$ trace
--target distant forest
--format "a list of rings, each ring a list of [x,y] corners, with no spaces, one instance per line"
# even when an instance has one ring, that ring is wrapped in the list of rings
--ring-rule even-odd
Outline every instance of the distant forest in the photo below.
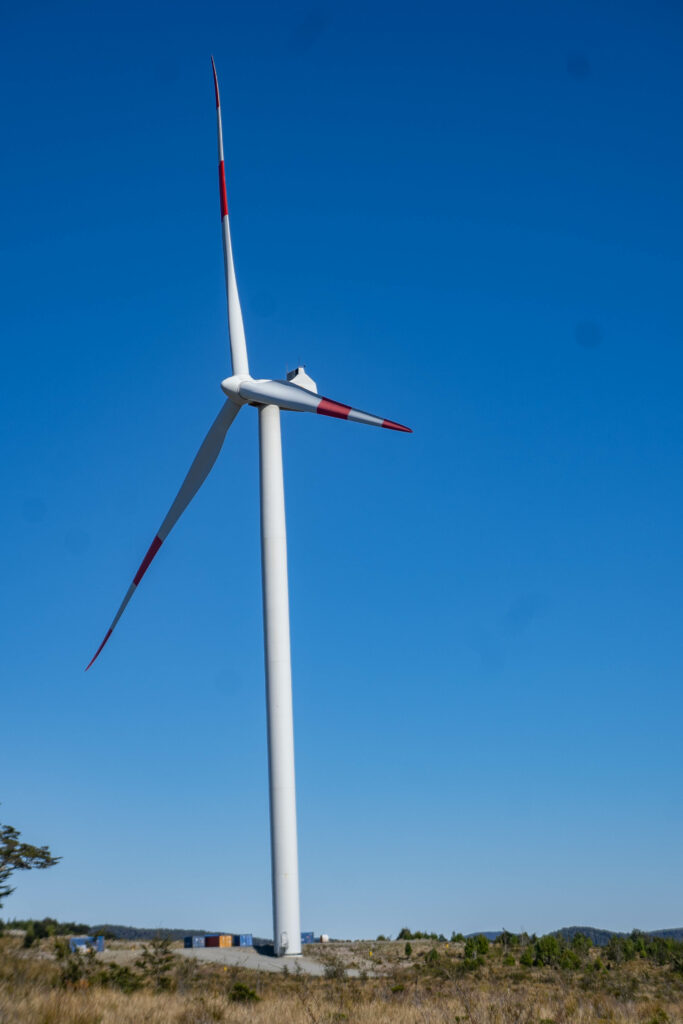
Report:
[[[102,935],[106,938],[133,941],[149,941],[155,938],[161,938],[177,941],[188,935],[207,935],[207,929],[140,928],[115,924],[101,924],[91,925],[73,922],[59,922],[51,918],[39,920],[0,920],[0,934],[5,930],[18,929],[31,932],[38,938],[53,935],[70,935],[81,934]],[[550,933],[570,944],[577,934],[585,936],[595,947],[607,947],[613,938],[628,939],[630,934],[585,926],[569,926]],[[398,934],[397,939],[430,939],[436,942],[446,940],[445,935],[402,928]],[[638,933],[644,936],[683,942],[683,927]],[[451,937],[451,941],[483,935],[490,941],[494,941],[504,934],[504,930],[469,933],[466,937],[454,932]],[[254,937],[255,944],[268,943],[269,939]],[[390,937],[381,935],[379,940]]]

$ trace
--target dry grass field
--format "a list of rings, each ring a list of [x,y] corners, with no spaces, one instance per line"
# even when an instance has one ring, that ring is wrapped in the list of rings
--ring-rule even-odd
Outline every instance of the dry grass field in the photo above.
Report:
[[[55,940],[45,939],[26,950],[17,935],[0,938],[0,1024],[218,1024],[230,1022],[256,1024],[384,1024],[608,1024],[683,1024],[683,973],[676,964],[653,964],[640,958],[619,964],[603,964],[600,950],[587,951],[579,967],[521,966],[518,954],[494,945],[474,966],[465,961],[463,944],[414,941],[408,957],[403,942],[345,943],[306,949],[325,960],[327,976],[315,979],[292,970],[282,975],[198,963],[172,956],[159,978],[99,957],[55,958]],[[361,976],[349,979],[343,970],[353,964]]]

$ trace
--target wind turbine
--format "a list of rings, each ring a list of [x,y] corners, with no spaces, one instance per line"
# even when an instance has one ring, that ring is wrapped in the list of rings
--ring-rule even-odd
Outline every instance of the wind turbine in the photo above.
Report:
[[[257,379],[250,376],[245,336],[233,260],[226,190],[221,112],[218,81],[212,57],[217,116],[219,189],[232,373],[220,385],[227,398],[209,430],[170,509],[155,536],[103,640],[85,671],[90,668],[105,646],[133,594],[164,541],[209,474],[221,450],[228,430],[243,405],[257,407],[259,420],[262,578],[267,712],[274,941],[276,956],[301,954],[291,672],[287,558],[280,410],[315,413],[399,431],[412,432],[409,428],[318,395],[316,384],[300,366],[283,380]]]

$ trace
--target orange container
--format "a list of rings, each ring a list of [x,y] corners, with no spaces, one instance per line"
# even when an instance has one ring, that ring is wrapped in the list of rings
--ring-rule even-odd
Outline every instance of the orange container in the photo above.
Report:
[[[218,936],[219,941],[218,944],[221,947],[232,947],[232,934],[222,934]]]

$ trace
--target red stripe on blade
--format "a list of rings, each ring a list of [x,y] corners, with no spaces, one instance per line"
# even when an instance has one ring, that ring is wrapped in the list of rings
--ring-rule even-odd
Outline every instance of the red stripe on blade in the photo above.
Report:
[[[134,584],[137,586],[143,577],[155,555],[158,551],[163,541],[156,535],[146,554],[134,578]]]
[[[103,640],[85,671],[89,669],[95,661],[101,652],[112,633],[111,627],[107,632]]]
[[[219,93],[216,70],[214,61],[212,56],[211,60],[213,73],[215,92],[216,104],[217,110],[220,106]]]
[[[351,411],[351,407],[330,400],[325,398],[322,398],[317,408],[317,413],[333,417],[346,419]]]
[[[219,187],[220,195],[221,219],[228,214],[227,195],[225,177],[224,161],[222,159],[219,164]]]
[[[381,424],[383,428],[387,428],[404,432],[413,432],[411,428],[405,426],[386,419]]]

